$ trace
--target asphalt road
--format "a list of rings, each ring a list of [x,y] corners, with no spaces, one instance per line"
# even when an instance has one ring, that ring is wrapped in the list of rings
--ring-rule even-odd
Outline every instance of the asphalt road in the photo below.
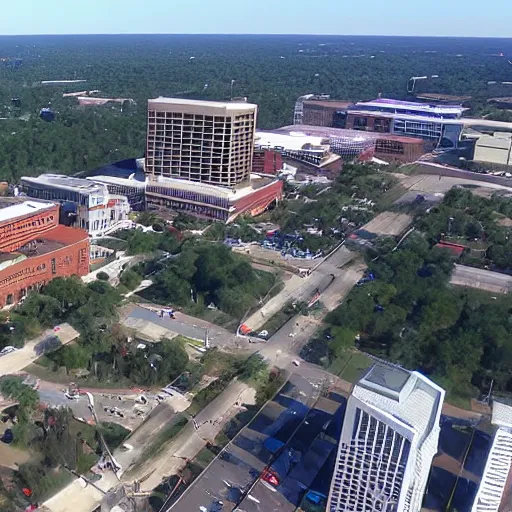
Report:
[[[220,500],[224,504],[218,511],[232,510],[243,497],[241,493],[253,486],[266,466],[272,459],[272,455],[264,446],[264,442],[270,437],[275,437],[285,443],[289,441],[297,428],[303,422],[305,415],[315,402],[323,381],[310,381],[294,373],[288,382],[272,402],[268,403],[256,418],[244,428],[226,448],[188,489],[176,503],[169,509],[178,512],[188,512],[199,511],[201,506],[210,511]]]
[[[451,278],[451,284],[479,289],[495,293],[509,293],[512,289],[512,276],[507,275],[482,269],[475,268],[462,265],[455,265]]]
[[[211,346],[223,346],[237,343],[241,343],[241,339],[236,338],[236,335],[218,326],[194,318],[183,314],[179,312],[175,312],[175,319],[171,319],[167,314],[162,319],[158,313],[149,309],[136,305],[126,319],[142,320],[154,324],[167,330],[186,337],[200,341],[204,341],[207,332]]]

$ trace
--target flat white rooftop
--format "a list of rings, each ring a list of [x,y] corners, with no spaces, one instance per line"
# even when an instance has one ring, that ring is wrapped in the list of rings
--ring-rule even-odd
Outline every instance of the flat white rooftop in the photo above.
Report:
[[[512,132],[512,123],[508,122],[465,117],[454,119],[438,118],[412,114],[405,114],[390,112],[359,110],[352,110],[348,113],[352,115],[361,116],[367,116],[383,118],[389,118],[399,120],[413,121],[427,123],[447,125],[447,124],[464,126],[467,127],[472,127],[477,130],[481,127],[485,131],[492,128],[503,131]]]
[[[53,207],[56,205],[53,203],[44,202],[40,202],[33,200],[26,200],[26,201],[14,204],[0,209],[0,222],[11,220],[30,214],[33,214]]]
[[[270,180],[267,178],[263,178],[258,175],[251,174],[251,180],[231,188],[219,186],[193,181],[176,178],[158,176],[155,180],[148,180],[146,183],[148,187],[153,186],[160,186],[167,187],[171,189],[184,190],[196,193],[200,193],[226,199],[232,201],[246,196],[261,188],[274,183],[276,180]]]
[[[417,372],[410,372],[401,368],[377,362],[354,387],[353,396],[391,416],[411,427],[421,437],[426,437],[439,420],[444,396],[444,391],[424,376]]]
[[[500,427],[512,428],[512,406],[505,403],[493,400],[492,409],[492,424],[496,425]]]
[[[86,179],[95,182],[109,184],[115,184],[134,187],[139,188],[145,188],[145,182],[133,179],[117,177],[113,176],[100,175],[98,176],[87,177]]]
[[[328,141],[324,137],[318,136],[312,136],[299,132],[291,132],[287,134],[271,132],[257,131],[256,134],[255,146],[264,148],[268,147],[272,148],[281,147],[287,150],[297,151],[302,150],[322,149],[327,150],[329,146]]]
[[[148,100],[148,105],[156,104],[194,107],[226,109],[254,111],[258,105],[244,102],[225,102],[215,101],[197,100],[177,98],[160,97]]]
[[[87,179],[78,178],[57,174],[42,174],[37,177],[21,177],[22,182],[48,186],[58,188],[77,191],[83,194],[87,194],[98,193],[103,194],[107,193],[106,186],[100,183],[95,183]]]
[[[374,100],[376,101],[361,102],[357,102],[355,107],[362,106],[374,108],[381,108],[405,110],[434,113],[442,115],[443,114],[450,114],[461,115],[463,111],[468,109],[461,106],[455,105],[434,105],[418,103],[394,101],[392,100]]]

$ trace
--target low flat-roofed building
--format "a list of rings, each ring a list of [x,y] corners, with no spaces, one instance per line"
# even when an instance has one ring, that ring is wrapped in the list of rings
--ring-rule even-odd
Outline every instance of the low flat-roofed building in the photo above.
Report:
[[[314,140],[322,139],[324,145],[327,144],[331,152],[341,155],[345,161],[357,159],[361,161],[371,160],[372,156],[390,163],[395,162],[405,163],[414,162],[426,152],[424,139],[417,137],[409,137],[387,133],[376,133],[372,131],[364,131],[305,125],[289,125],[274,131],[278,133],[289,134],[294,133],[310,137]]]
[[[282,199],[283,182],[269,177],[264,177],[257,175],[251,175],[251,180],[232,188],[222,187],[180,179],[159,177],[155,180],[148,180],[146,187],[146,200],[149,207],[156,208],[165,208],[180,212],[186,212],[201,217],[214,219],[225,222],[230,222],[240,215],[245,214],[254,216],[260,214],[271,204]]]
[[[353,106],[353,110],[366,111],[371,111],[396,114],[400,114],[419,115],[428,117],[452,119],[456,119],[461,117],[463,113],[467,108],[462,107],[462,105],[443,105],[414,102],[391,99],[383,98],[378,98],[370,101],[358,102]]]
[[[443,103],[455,103],[463,105],[470,101],[472,97],[467,95],[460,95],[462,96],[437,93],[422,92],[422,93],[416,94],[416,98],[422,100],[433,101]]]
[[[125,196],[128,200],[131,210],[137,211],[141,211],[145,209],[145,181],[140,181],[135,179],[119,177],[115,176],[99,175],[86,178],[89,180],[106,185],[106,186],[110,194],[121,196]]]
[[[335,168],[341,169],[341,161],[339,155],[331,150],[329,137],[309,134],[305,130],[309,126],[301,125],[288,127],[270,131],[258,131],[256,134],[256,140],[255,145],[257,150],[269,149],[275,151],[280,151],[282,156],[286,159],[300,162],[314,168],[332,170]],[[330,129],[321,127],[313,127],[321,129]]]
[[[474,161],[479,162],[496,164],[506,166],[512,166],[512,133],[507,135],[503,133],[499,133],[494,136],[488,135],[483,135],[479,137],[475,144]]]
[[[512,97],[495,97],[487,100],[488,102],[497,108],[502,109],[512,110]]]
[[[29,196],[36,198],[57,201],[64,205],[72,202],[75,206],[75,211],[68,217],[70,225],[74,225],[89,232],[90,236],[102,236],[122,227],[128,219],[130,207],[127,197],[122,195],[115,195],[110,193],[106,184],[98,183],[85,179],[56,174],[43,174],[38,177],[21,177],[22,190]]]

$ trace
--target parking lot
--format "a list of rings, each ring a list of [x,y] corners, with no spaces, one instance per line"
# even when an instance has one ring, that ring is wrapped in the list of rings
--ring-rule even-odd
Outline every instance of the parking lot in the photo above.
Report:
[[[283,487],[266,493],[264,484],[257,483],[263,471],[290,450],[301,450],[304,455],[304,465],[295,466],[298,474],[302,472],[308,473],[305,467],[311,467],[309,462],[315,459],[314,453],[318,446],[314,444],[319,429],[321,430],[329,413],[314,406],[322,400],[320,407],[326,408],[323,398],[319,399],[324,382],[320,380],[308,380],[293,373],[289,381],[270,403],[243,429],[171,508],[174,511],[188,512],[201,509],[223,511],[232,510],[236,505],[246,510],[270,511],[275,509],[275,499],[292,507],[292,501],[297,502],[298,496],[292,497],[296,475],[281,474]],[[316,474],[308,477],[312,482]],[[320,450],[327,459],[328,454]],[[253,503],[259,507],[252,509]],[[254,497],[261,503],[256,503]]]

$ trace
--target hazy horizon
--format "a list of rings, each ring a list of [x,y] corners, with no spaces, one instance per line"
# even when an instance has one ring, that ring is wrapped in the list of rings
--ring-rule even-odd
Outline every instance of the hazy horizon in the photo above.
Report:
[[[510,0],[489,0],[483,7],[474,0],[433,0],[427,5],[420,6],[406,0],[393,0],[385,4],[377,0],[368,0],[363,4],[349,0],[325,0],[317,6],[306,0],[280,0],[279,4],[271,0],[228,0],[179,2],[175,0],[147,0],[142,3],[137,0],[89,0],[86,5],[70,8],[69,2],[62,0],[20,0],[3,5],[0,34],[5,35],[232,35],[309,35],[447,37],[512,38],[512,27],[508,13],[512,15]]]

